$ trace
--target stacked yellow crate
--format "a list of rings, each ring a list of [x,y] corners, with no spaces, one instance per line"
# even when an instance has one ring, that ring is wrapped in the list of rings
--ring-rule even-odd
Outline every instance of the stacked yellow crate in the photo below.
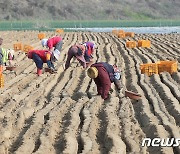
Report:
[[[136,46],[136,41],[127,41],[126,43],[126,47],[131,48],[135,48]]]
[[[0,88],[3,88],[4,86],[4,77],[2,73],[3,71],[3,67],[4,66],[0,65]]]
[[[44,33],[39,33],[38,36],[39,39],[41,40],[45,38],[46,36],[46,34]]]
[[[149,63],[145,64],[141,64],[141,66],[140,64],[141,74],[145,74],[149,76],[153,75],[154,74],[158,74],[158,67],[156,63]]]
[[[0,74],[0,88],[3,88],[4,86],[4,78],[3,74]]]
[[[117,36],[118,36],[118,30],[114,29],[113,28],[112,33]]]
[[[13,44],[14,51],[22,50],[23,48],[23,46],[21,42],[16,42],[18,43]]]
[[[64,30],[62,29],[56,29],[56,32],[62,34],[60,33],[64,33]]]
[[[150,76],[154,74],[158,74],[162,72],[169,72],[171,74],[175,72],[177,72],[177,65],[178,67],[177,61],[159,61],[155,63],[140,64],[142,65],[140,65],[141,73],[144,74],[148,74],[146,75]]]
[[[27,53],[28,51],[29,53],[29,51],[34,49],[32,46],[28,45],[24,45],[23,51]]]
[[[158,73],[165,72],[169,72],[171,74],[175,72],[177,72],[177,61],[159,61],[157,62],[158,68]]]
[[[125,37],[134,37],[135,33],[134,35],[134,32],[125,32]]]
[[[150,48],[151,44],[151,41],[147,40],[138,40],[138,47],[145,47]]]

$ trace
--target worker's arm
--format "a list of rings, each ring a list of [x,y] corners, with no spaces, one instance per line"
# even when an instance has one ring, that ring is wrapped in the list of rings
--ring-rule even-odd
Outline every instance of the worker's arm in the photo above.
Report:
[[[51,61],[51,54],[50,53],[46,53],[46,59],[48,67],[52,69],[55,69],[53,63]]]
[[[114,83],[116,88],[119,90],[121,90],[121,87],[120,80],[116,79],[114,79]]]

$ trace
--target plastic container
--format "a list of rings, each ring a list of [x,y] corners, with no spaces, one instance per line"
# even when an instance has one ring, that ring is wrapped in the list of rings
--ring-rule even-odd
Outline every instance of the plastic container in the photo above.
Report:
[[[45,38],[46,36],[46,34],[44,33],[39,33],[38,36],[39,39],[41,40]]]
[[[131,48],[135,48],[136,46],[136,41],[127,41],[126,43],[126,47]]]
[[[118,33],[118,38],[124,38],[125,37],[125,33],[121,32]]]
[[[118,34],[118,30],[114,29],[113,28],[112,32],[115,36],[116,35]]]
[[[126,90],[125,92],[125,96],[131,98],[129,99],[137,100],[141,99],[141,95],[133,92],[129,91]]]
[[[32,46],[28,45],[24,45],[23,51],[27,53],[30,51],[28,50],[33,50],[34,48]]]
[[[18,42],[18,43],[13,44],[13,47],[15,51],[22,50],[23,46],[22,43]]]
[[[62,29],[56,29],[56,32],[59,33],[64,33],[64,30]]]
[[[16,67],[14,66],[8,66],[7,65],[6,70],[12,71],[16,69]]]
[[[154,74],[158,74],[158,65],[155,63],[152,63],[148,64],[141,64],[141,66],[140,64],[141,74],[145,74],[149,76],[153,75]]]
[[[0,88],[3,88],[4,86],[4,78],[3,74],[0,74]]]
[[[134,37],[135,33],[133,32],[125,32],[125,37]]]
[[[177,66],[177,61],[159,61],[157,62],[158,68],[158,73],[165,72],[169,72],[171,74],[175,72],[177,72],[177,68],[178,64]]]
[[[145,47],[150,48],[151,44],[151,41],[147,40],[138,40],[138,47]]]

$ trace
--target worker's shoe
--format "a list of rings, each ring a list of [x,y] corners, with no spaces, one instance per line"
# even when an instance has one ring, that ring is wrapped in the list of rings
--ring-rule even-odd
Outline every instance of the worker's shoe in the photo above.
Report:
[[[38,76],[42,75],[42,69],[37,68],[37,74]]]

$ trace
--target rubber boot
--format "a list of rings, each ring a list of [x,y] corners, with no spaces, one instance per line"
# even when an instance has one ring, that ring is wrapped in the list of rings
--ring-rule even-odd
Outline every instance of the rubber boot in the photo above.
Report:
[[[42,69],[37,68],[37,74],[38,76],[42,75]]]

